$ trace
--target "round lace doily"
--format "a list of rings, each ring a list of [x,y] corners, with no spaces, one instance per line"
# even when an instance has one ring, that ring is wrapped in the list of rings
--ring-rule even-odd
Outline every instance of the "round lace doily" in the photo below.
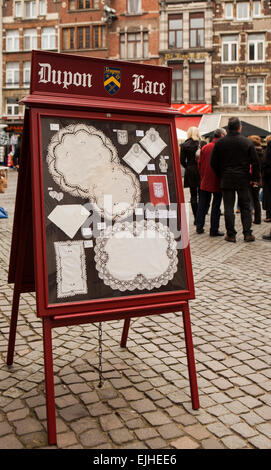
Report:
[[[54,180],[60,187],[64,191],[78,197],[85,198],[89,198],[89,179],[96,169],[110,163],[119,163],[119,159],[116,147],[112,143],[110,139],[101,131],[92,126],[81,124],[72,124],[62,129],[54,135],[48,147],[47,160],[49,170]]]
[[[141,191],[139,181],[132,171],[122,165],[116,164],[111,164],[102,168],[98,168],[92,175],[89,181],[89,197],[94,209],[98,212],[105,218],[109,220],[120,220],[132,214],[133,211],[140,201],[141,195]]]

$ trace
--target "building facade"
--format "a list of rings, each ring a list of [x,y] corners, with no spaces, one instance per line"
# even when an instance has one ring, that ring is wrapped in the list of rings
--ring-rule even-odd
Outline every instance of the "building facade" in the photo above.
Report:
[[[110,58],[116,59],[133,61],[139,63],[145,63],[155,65],[160,65],[159,48],[159,4],[158,0],[111,0],[111,6],[116,10],[116,20],[111,23],[109,35],[109,50]]]
[[[59,4],[52,0],[6,0],[3,7],[3,26],[2,43],[3,47],[2,56],[2,80],[3,84],[2,93],[2,122],[7,124],[7,130],[20,133],[22,128],[24,109],[19,103],[20,99],[29,93],[31,61],[31,50],[36,49],[58,51],[58,12]]]
[[[224,0],[214,2],[213,9],[213,45],[214,49],[212,67],[213,111],[222,114],[221,126],[225,124],[229,115],[238,115],[245,121],[271,131],[271,48],[271,2],[267,0],[253,1]]]
[[[159,52],[162,64],[173,67],[172,103],[199,104],[211,104],[212,50],[213,52],[212,1],[190,1],[160,0],[160,37]]]

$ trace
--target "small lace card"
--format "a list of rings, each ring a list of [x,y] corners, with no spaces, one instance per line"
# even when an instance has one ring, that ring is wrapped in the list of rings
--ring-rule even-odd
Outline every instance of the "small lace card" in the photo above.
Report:
[[[154,128],[150,128],[146,133],[144,137],[140,141],[140,143],[151,156],[151,157],[155,159],[164,149],[167,145],[161,138],[159,134]]]
[[[169,205],[170,203],[168,187],[167,176],[165,175],[148,175],[149,190],[150,196],[150,201],[153,205],[157,205],[161,204],[165,205]]]
[[[128,152],[123,158],[124,161],[135,171],[139,174],[140,173],[141,173],[151,159],[141,147],[138,143],[135,143]]]
[[[86,262],[83,241],[56,242],[54,244],[56,256],[57,280],[57,296],[58,298],[74,296],[78,294],[87,294],[86,266]]]

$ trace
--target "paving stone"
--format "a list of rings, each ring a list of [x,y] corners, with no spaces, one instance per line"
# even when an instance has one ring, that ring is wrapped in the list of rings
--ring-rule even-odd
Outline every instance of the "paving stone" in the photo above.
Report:
[[[169,423],[171,424],[166,424],[162,426],[159,426],[157,429],[162,438],[166,440],[170,440],[181,436],[184,434],[182,430],[175,424]]]
[[[118,445],[121,445],[129,441],[131,441],[134,439],[132,434],[125,428],[120,428],[122,429],[116,429],[109,432],[111,438],[114,443]]]
[[[20,421],[15,421],[14,424],[16,428],[16,432],[20,435],[26,434],[42,430],[43,428],[40,423],[36,420],[30,417],[27,417],[27,418],[19,420]]]
[[[100,421],[101,429],[102,427],[103,431],[109,431],[115,429],[122,428],[123,426],[122,422],[121,421],[116,415],[112,414],[111,415],[101,416]]]
[[[255,448],[260,449],[271,449],[271,441],[265,436],[256,436],[254,437],[249,439],[249,443],[251,443]]]
[[[151,425],[156,426],[157,426],[169,423],[170,421],[170,419],[166,415],[159,411],[154,411],[156,412],[152,412],[144,413],[143,415],[144,417]]]
[[[231,449],[240,449],[248,447],[246,441],[242,439],[235,435],[230,435],[232,436],[227,436],[221,439],[226,448]]]
[[[82,405],[78,404],[70,406],[69,406],[60,410],[59,411],[60,416],[66,421],[70,422],[71,421],[81,418],[85,416],[88,416],[88,412],[87,411]]]
[[[210,439],[206,439],[201,442],[202,448],[205,449],[225,449],[225,448],[220,442],[213,438],[208,438]]]
[[[92,429],[82,433],[79,437],[79,439],[82,445],[87,448],[97,448],[97,446],[107,443],[107,439],[103,433],[96,429]]]
[[[159,437],[151,439],[150,439],[146,441],[147,446],[151,449],[164,449],[168,448],[166,442],[162,439]]]
[[[144,428],[136,430],[135,429],[135,433],[139,440],[146,440],[155,437],[159,436],[157,431],[153,428],[152,427],[150,428]]]
[[[151,400],[144,398],[144,399],[133,401],[130,402],[130,404],[137,412],[141,414],[145,413],[149,411],[154,411],[156,410],[156,406],[153,404]]]
[[[0,437],[0,449],[23,449],[24,447],[20,441],[14,435],[10,434],[3,437]]]
[[[191,438],[187,436],[183,436],[174,441],[171,442],[171,446],[174,448],[179,449],[196,449],[200,447],[200,444]]]

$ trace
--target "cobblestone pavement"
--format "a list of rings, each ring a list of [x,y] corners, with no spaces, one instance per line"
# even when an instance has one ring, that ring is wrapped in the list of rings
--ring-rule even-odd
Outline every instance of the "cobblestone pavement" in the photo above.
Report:
[[[191,406],[182,317],[179,313],[134,319],[131,323],[127,349],[121,349],[119,345],[123,322],[114,321],[103,324],[103,364],[104,386],[98,389],[98,333],[96,324],[67,327],[53,330],[53,343],[58,445],[54,448],[137,449],[241,449],[246,448],[271,449],[271,379],[270,252],[271,244],[260,237],[270,229],[270,224],[255,226],[256,243],[244,243],[237,215],[238,237],[236,244],[227,243],[222,239],[208,237],[209,221],[207,217],[206,232],[201,235],[195,234],[194,226],[190,224],[192,256],[197,298],[190,302],[191,317],[201,409],[192,411]],[[5,364],[13,287],[7,284],[7,276],[17,173],[10,170],[8,191],[0,197],[0,204],[9,212],[9,218],[0,220],[0,443],[0,449],[47,448],[42,334],[41,321],[35,315],[35,294],[24,294],[21,299],[14,364],[11,368]]]

